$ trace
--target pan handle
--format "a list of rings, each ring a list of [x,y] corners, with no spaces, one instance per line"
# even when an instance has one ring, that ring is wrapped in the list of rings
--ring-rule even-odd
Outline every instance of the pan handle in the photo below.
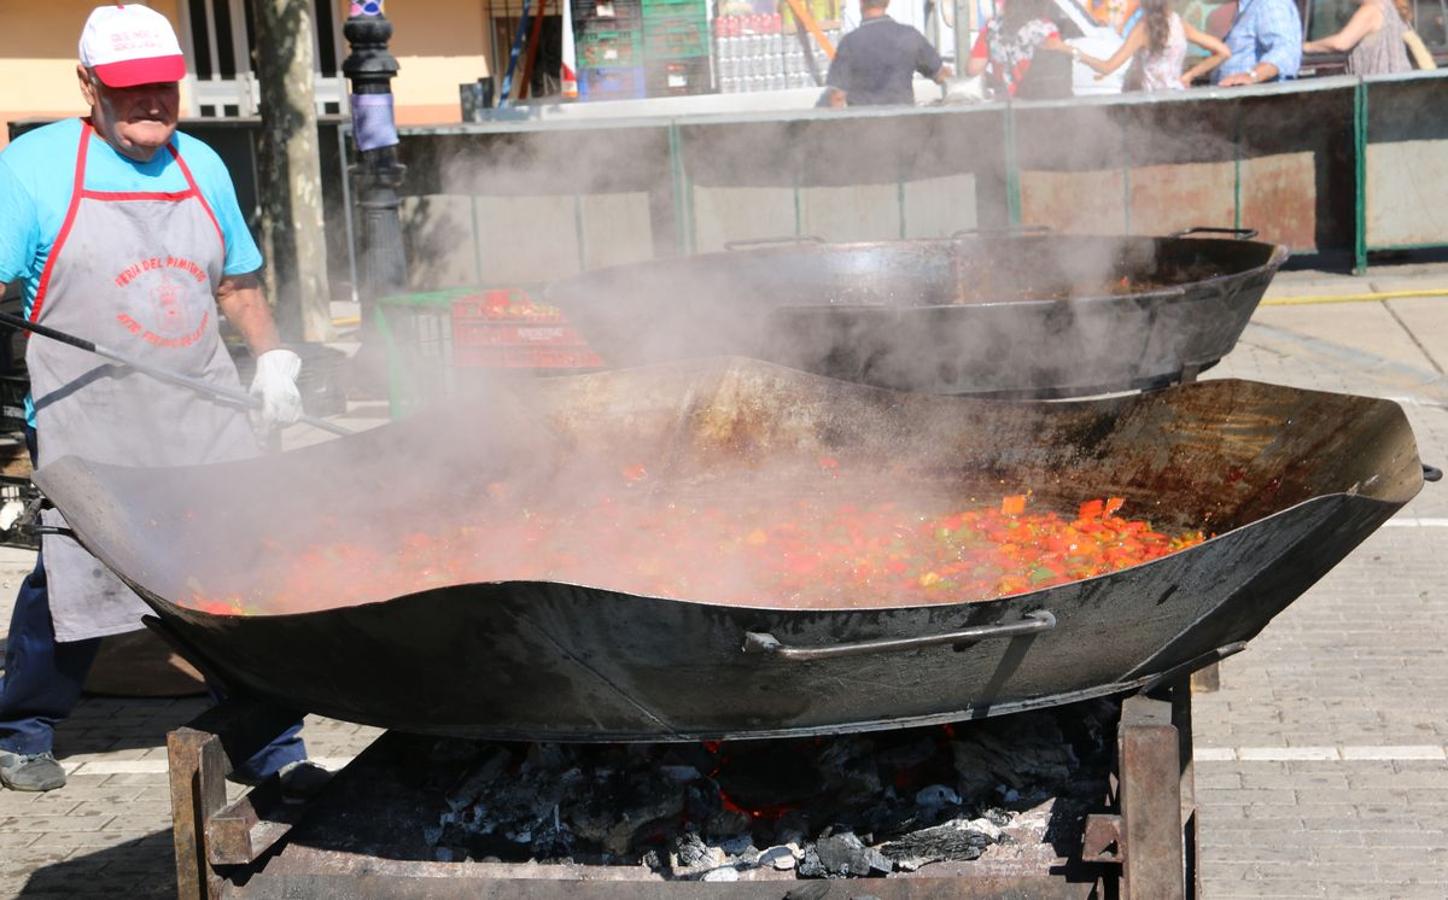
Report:
[[[823,244],[827,243],[822,238],[812,235],[799,235],[795,236],[784,236],[768,238],[735,240],[724,242],[723,246],[726,251],[731,251],[760,246],[800,244]]]
[[[1231,235],[1243,240],[1250,240],[1258,236],[1258,229],[1215,227],[1207,227],[1197,226],[1171,233],[1170,238],[1180,238],[1200,234],[1212,234]]]
[[[1052,227],[1047,225],[1012,225],[999,227],[981,227],[958,229],[950,234],[949,239],[954,240],[964,237],[980,235],[1025,234],[1044,234],[1053,232]]]
[[[789,660],[811,660],[852,656],[912,649],[949,644],[968,643],[992,638],[1011,637],[1053,630],[1056,624],[1056,617],[1048,610],[1028,612],[1020,621],[995,625],[975,626],[948,633],[910,638],[892,638],[851,642],[810,647],[791,647],[782,643],[770,633],[758,632],[746,632],[742,650],[746,653],[762,653]]]

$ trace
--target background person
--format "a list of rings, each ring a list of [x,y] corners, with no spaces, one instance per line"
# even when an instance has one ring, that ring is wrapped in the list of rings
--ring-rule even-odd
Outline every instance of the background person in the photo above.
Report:
[[[914,103],[913,74],[917,72],[942,85],[953,73],[924,35],[912,27],[895,21],[886,12],[890,0],[861,0],[861,24],[843,37],[828,71],[824,104],[833,107]]]
[[[294,421],[302,410],[295,380],[301,362],[282,347],[255,275],[263,261],[241,215],[229,174],[218,156],[201,142],[176,132],[180,80],[186,70],[175,34],[164,17],[144,6],[115,4],[94,9],[82,31],[77,76],[90,116],[57,122],[23,135],[0,153],[0,281],[24,280],[25,311],[30,320],[117,348],[143,362],[228,387],[239,387],[237,371],[218,334],[218,308],[245,338],[258,362],[252,391],[264,400],[262,420],[272,425]],[[46,534],[34,569],[18,591],[7,640],[4,678],[0,682],[0,782],[12,789],[42,791],[63,786],[66,774],[53,757],[54,726],[73,710],[102,637],[137,629],[147,606],[69,536]],[[173,466],[234,460],[256,455],[259,447],[246,413],[55,341],[35,337],[27,343],[26,359],[31,381],[27,435],[37,466],[73,454],[101,463],[134,466]],[[306,755],[296,727],[236,769],[242,780],[256,780]],[[64,524],[50,509],[45,524]]]
[[[1380,75],[1412,71],[1413,67],[1409,59],[1405,37],[1410,27],[1411,11],[1404,0],[1396,5],[1388,0],[1360,0],[1358,7],[1344,27],[1338,33],[1304,44],[1303,51],[1307,53],[1344,52],[1348,54],[1346,73],[1352,75]]]
[[[1230,57],[1230,51],[1222,41],[1192,26],[1170,7],[1170,0],[1144,0],[1141,6],[1143,14],[1115,54],[1107,61],[1082,53],[1077,54],[1078,59],[1104,77],[1131,59],[1135,75],[1127,80],[1128,87],[1149,91],[1186,89],[1198,78],[1210,72]],[[1184,72],[1188,42],[1206,49],[1210,55]]]
[[[1217,84],[1224,87],[1239,86],[1295,78],[1300,68],[1302,49],[1302,22],[1294,0],[1242,0],[1225,39],[1231,57],[1216,70]]]
[[[972,49],[965,74],[973,77],[985,73],[997,92],[1012,96],[1017,94],[1039,50],[1076,55],[1075,51],[1061,39],[1059,31],[1051,16],[1052,9],[1050,0],[1008,0],[1001,14],[989,20]]]

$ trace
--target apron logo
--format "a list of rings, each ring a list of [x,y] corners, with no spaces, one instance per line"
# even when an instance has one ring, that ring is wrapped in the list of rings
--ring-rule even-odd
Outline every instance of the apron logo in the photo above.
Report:
[[[145,328],[142,324],[128,314],[122,313],[116,316],[117,321],[129,332],[156,347],[171,349],[190,347],[202,339],[209,321],[209,312],[203,314],[201,322],[191,332],[175,337],[167,337]]]
[[[209,276],[206,270],[191,259],[175,256],[156,256],[134,262],[115,275],[113,281],[118,287],[129,288],[122,297],[123,311],[115,319],[129,333],[158,348],[173,349],[189,347],[202,340],[209,322],[209,311],[212,301]]]
[[[114,277],[115,286],[125,288],[145,272],[167,269],[179,270],[190,276],[198,283],[209,283],[209,275],[201,266],[188,258],[171,256],[153,257],[130,264]]]

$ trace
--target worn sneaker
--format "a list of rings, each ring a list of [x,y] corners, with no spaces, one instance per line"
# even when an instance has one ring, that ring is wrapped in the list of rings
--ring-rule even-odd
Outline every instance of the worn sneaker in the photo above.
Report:
[[[65,786],[66,774],[51,752],[35,754],[18,754],[0,750],[0,783],[14,790],[39,792],[52,790]]]

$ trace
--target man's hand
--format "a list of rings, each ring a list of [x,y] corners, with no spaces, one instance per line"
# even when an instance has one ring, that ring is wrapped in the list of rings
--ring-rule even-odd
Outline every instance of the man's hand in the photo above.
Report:
[[[1270,81],[1279,75],[1279,69],[1275,64],[1267,62],[1258,62],[1258,64],[1248,71],[1225,76],[1217,83],[1219,87],[1229,87],[1251,85]]]
[[[256,360],[256,371],[250,389],[251,395],[262,400],[262,407],[253,417],[254,425],[261,431],[270,431],[295,422],[303,412],[301,398],[296,382],[302,362],[297,354],[288,349],[278,348],[262,353]]]

